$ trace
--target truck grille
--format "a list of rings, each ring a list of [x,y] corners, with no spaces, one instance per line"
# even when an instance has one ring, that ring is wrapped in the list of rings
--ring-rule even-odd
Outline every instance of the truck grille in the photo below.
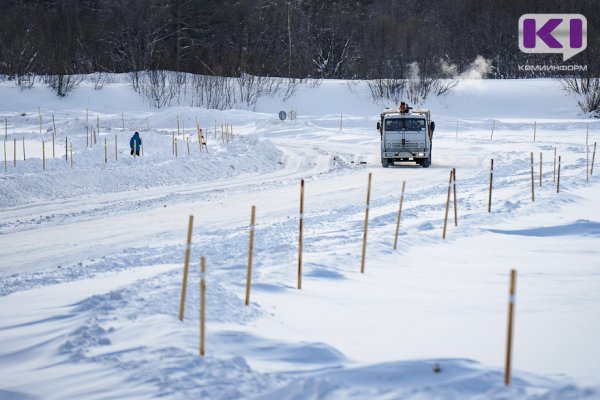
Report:
[[[391,142],[391,147],[397,148],[400,147],[411,148],[415,148],[420,147],[420,148],[424,147],[424,144],[423,143],[411,142],[405,142],[404,146],[403,147],[401,142]]]

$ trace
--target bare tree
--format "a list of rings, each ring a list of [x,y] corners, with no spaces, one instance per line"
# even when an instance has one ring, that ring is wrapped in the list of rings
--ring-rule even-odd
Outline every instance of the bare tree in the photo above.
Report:
[[[57,96],[61,97],[65,97],[81,83],[83,79],[80,75],[65,75],[59,74],[61,75],[48,75],[44,77],[44,81],[52,90],[56,92]]]
[[[563,87],[568,93],[573,94],[578,98],[578,105],[584,114],[590,113],[597,116],[600,116],[600,78],[584,77],[566,77],[561,79],[561,83]]]

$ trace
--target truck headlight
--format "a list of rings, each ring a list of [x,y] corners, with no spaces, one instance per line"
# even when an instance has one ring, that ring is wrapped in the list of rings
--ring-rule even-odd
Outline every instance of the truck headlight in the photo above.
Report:
[[[385,144],[386,149],[387,148],[389,148],[393,145],[392,144],[388,142],[388,143]]]
[[[425,155],[425,153],[418,153],[419,158],[420,157],[424,157]]]

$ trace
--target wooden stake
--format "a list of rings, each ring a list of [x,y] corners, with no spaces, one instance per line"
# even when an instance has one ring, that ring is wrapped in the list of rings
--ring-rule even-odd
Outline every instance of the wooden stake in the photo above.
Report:
[[[199,148],[200,154],[202,151],[202,143],[201,134],[201,130],[198,125],[197,128],[197,135],[199,144]]]
[[[490,140],[492,140],[495,126],[495,121],[494,119],[492,128],[491,133]]]
[[[586,182],[589,182],[589,124],[590,123],[586,124]]]
[[[534,187],[534,165],[533,152],[531,152],[530,162],[531,170],[531,188],[532,202],[536,201],[535,200]]]
[[[188,157],[190,154],[190,148],[189,141],[189,137],[186,137],[186,141],[187,149]]]
[[[183,321],[184,316],[185,300],[187,287],[187,283],[189,268],[189,263],[191,248],[192,233],[193,223],[193,215],[190,215],[189,217],[187,238],[185,254],[184,263],[184,270],[182,286],[180,303],[179,316],[180,321]]]
[[[493,177],[493,166],[494,164],[493,159],[491,159],[490,176],[489,190],[488,205],[488,212],[491,212],[491,204],[492,197]]]
[[[303,224],[304,202],[304,179],[301,179],[300,198],[300,202],[299,235],[298,260],[298,289],[301,289],[302,277],[302,262],[303,240]]]
[[[124,115],[122,111],[122,130],[124,130]]]
[[[45,143],[46,142],[42,141],[42,151],[43,167],[44,172],[45,170]]]
[[[515,299],[516,279],[516,271],[512,269],[510,275],[509,304],[508,311],[507,345],[506,352],[505,375],[504,382],[506,386],[510,385],[511,379],[512,344],[513,342],[514,318]]]
[[[178,139],[176,136],[175,141],[175,156],[177,159],[178,155]]]
[[[118,159],[118,142],[117,135],[115,135],[115,160],[117,163]]]
[[[533,141],[536,142],[536,136],[537,124],[535,120],[534,123],[534,132]]]
[[[104,138],[104,151],[105,159],[105,163],[107,163],[107,140],[108,139]]]
[[[445,240],[448,215],[450,198],[451,190],[451,185],[453,177],[453,170],[450,170],[449,182],[447,195],[447,199],[445,211],[445,215],[443,229],[443,240],[444,238]]]
[[[26,153],[25,144],[24,135],[22,139],[23,156],[23,160],[25,161],[26,159]]]
[[[557,193],[559,193],[560,187],[560,179],[561,161],[561,157],[559,154],[558,159],[558,167],[557,184]]]
[[[90,148],[89,143],[89,126],[86,126],[86,147]]]
[[[146,120],[147,124],[147,131],[150,131],[149,124],[149,120],[147,116]]]
[[[457,204],[456,185],[456,170],[457,169],[453,168],[453,191],[454,199],[453,203],[454,207],[454,214],[455,226],[459,225],[457,223],[458,218],[457,215]]]
[[[174,156],[175,152],[175,135],[173,131],[172,133],[172,153]]]
[[[590,175],[593,175],[593,170],[595,158],[596,148],[596,142],[594,142],[594,146],[591,165],[590,171]]]
[[[371,189],[372,173],[369,173],[368,180],[368,187],[366,205],[365,214],[365,218],[363,236],[362,256],[361,259],[361,273],[364,273],[365,267],[365,263],[366,249],[367,241],[368,219],[369,211],[370,197]]]
[[[556,169],[557,151],[555,146],[554,151],[554,156],[553,173],[553,181],[555,184],[556,180]]]
[[[343,119],[343,114],[340,114],[340,131],[342,131]]]
[[[209,153],[207,145],[207,137],[204,137],[201,133],[202,144],[207,152],[207,154]],[[199,130],[202,132],[202,129]]]
[[[405,188],[405,181],[403,181],[402,186],[400,199],[396,226],[394,244],[393,249],[396,250],[397,248],[397,244],[399,229],[401,219],[401,215],[403,203]]]
[[[214,134],[214,138],[216,141],[217,137],[217,123],[215,119]]]
[[[255,206],[253,205],[251,209],[251,218],[249,240],[248,267],[247,272],[246,292],[245,301],[245,305],[248,306],[250,299],[251,278],[252,270],[253,251],[254,243],[255,221]]]
[[[205,320],[206,290],[206,286],[205,277],[206,271],[205,258],[203,255],[201,258],[201,271],[200,278],[201,276],[200,285],[200,300],[201,304],[200,311],[200,355],[203,356],[205,355]]]
[[[53,130],[53,135],[56,136],[57,134],[55,123],[55,121],[54,114],[52,114]]]
[[[53,131],[52,138],[53,141],[52,142],[53,158],[55,158],[55,139],[57,134],[55,125],[55,121],[54,114],[52,114]]]

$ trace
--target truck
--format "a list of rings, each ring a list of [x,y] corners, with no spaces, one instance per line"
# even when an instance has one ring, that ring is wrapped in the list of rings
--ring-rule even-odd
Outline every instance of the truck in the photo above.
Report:
[[[395,162],[413,161],[427,169],[431,164],[432,138],[435,127],[435,123],[431,119],[431,113],[429,109],[414,109],[404,102],[401,102],[399,108],[386,108],[380,115],[380,121],[377,122],[377,129],[380,133],[381,147],[381,159],[382,167],[387,168]]]

